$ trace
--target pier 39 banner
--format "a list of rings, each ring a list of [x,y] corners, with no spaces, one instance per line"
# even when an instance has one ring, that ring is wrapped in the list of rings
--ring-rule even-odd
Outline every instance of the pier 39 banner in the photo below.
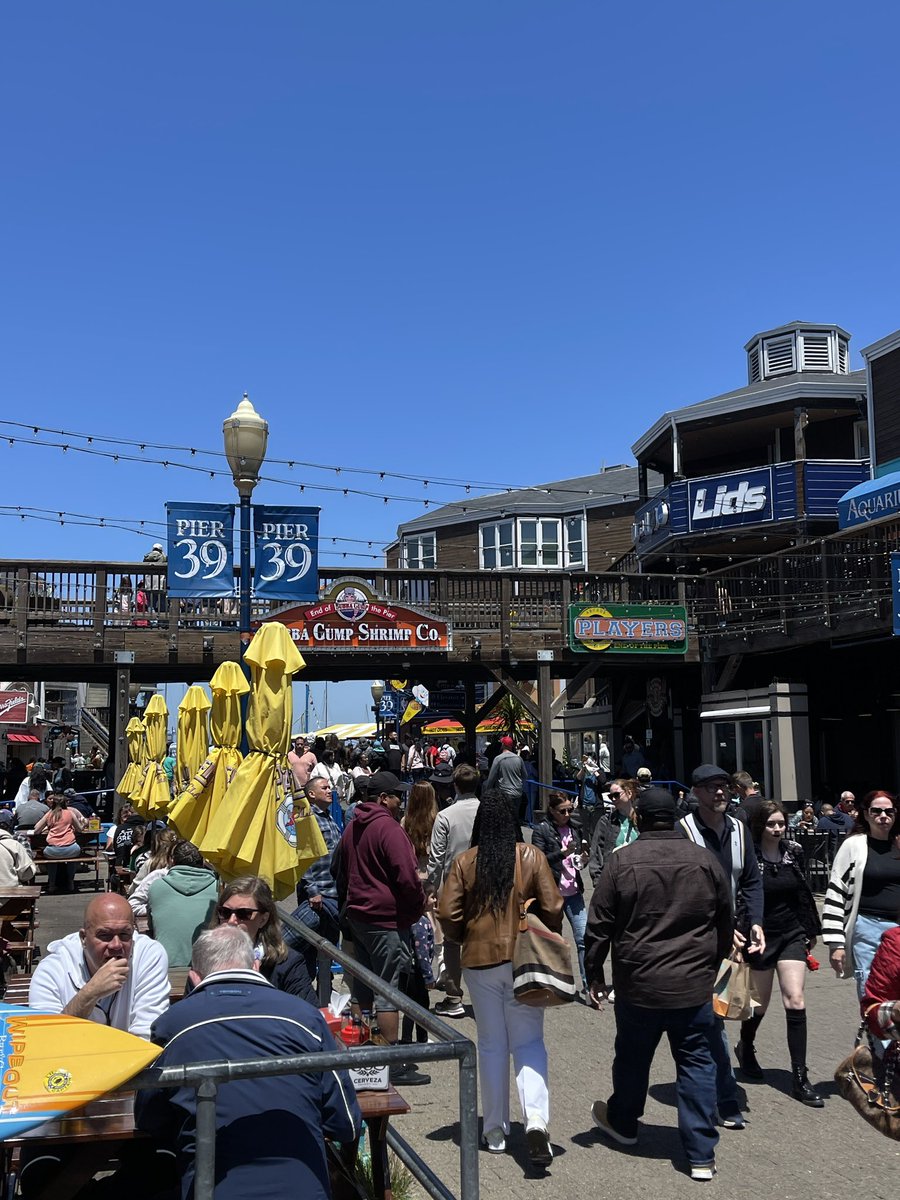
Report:
[[[235,595],[234,506],[193,502],[168,502],[167,507],[168,550],[167,579],[169,596],[182,598],[200,598]],[[253,591],[256,597],[281,600],[310,601],[318,598],[318,552],[319,508],[255,505],[253,509],[254,529],[254,558]]]

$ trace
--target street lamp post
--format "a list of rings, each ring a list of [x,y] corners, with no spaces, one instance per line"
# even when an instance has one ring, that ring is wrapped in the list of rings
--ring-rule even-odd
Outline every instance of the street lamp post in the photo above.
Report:
[[[259,479],[260,470],[265,457],[268,435],[268,424],[255,410],[246,393],[235,411],[222,423],[226,456],[240,499],[240,609],[239,614],[242,659],[250,640],[251,606],[250,557],[250,515],[251,495]]]
[[[383,681],[379,680],[375,680],[371,684],[370,690],[373,701],[373,710],[375,717],[376,737],[377,739],[379,728],[380,705],[385,690]]]

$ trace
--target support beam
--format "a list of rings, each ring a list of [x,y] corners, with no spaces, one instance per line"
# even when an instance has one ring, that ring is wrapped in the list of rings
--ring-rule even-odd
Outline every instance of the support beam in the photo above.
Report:
[[[539,730],[539,782],[545,786],[539,799],[539,808],[546,809],[546,787],[552,784],[552,751],[551,730],[552,716],[551,712],[552,690],[551,663],[540,663],[538,668]]]
[[[540,721],[540,709],[530,696],[519,686],[518,682],[506,674],[502,669],[488,667],[497,680],[526,710],[535,721]],[[550,668],[549,664],[544,664],[549,673]]]
[[[572,679],[567,681],[565,687],[558,696],[553,699],[551,705],[551,718],[556,718],[563,709],[571,697],[577,694],[580,689],[596,674],[599,665],[592,660],[584,666]]]
[[[114,757],[115,770],[114,787],[123,776],[128,762],[128,753],[125,729],[129,721],[130,707],[130,692],[131,670],[127,667],[116,669],[113,702],[115,717],[113,727],[113,745],[109,748]],[[117,811],[121,803],[114,800],[114,810]]]
[[[475,682],[471,679],[467,679],[464,684],[465,694],[465,710],[463,720],[466,744],[473,752],[476,744],[476,731],[478,720],[476,712],[475,691]]]
[[[727,691],[736,676],[743,658],[743,654],[737,653],[730,655],[725,663],[713,688],[713,692],[720,692]]]

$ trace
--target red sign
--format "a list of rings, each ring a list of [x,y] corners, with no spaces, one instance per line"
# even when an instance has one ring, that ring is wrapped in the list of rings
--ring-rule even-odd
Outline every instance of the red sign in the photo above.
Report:
[[[452,636],[448,623],[423,613],[378,599],[362,586],[345,582],[336,586],[326,598],[312,604],[295,606],[271,617],[287,626],[300,650],[357,651],[377,650],[446,651],[452,648]]]
[[[0,723],[21,724],[28,722],[28,693],[24,691],[5,691],[0,691]]]

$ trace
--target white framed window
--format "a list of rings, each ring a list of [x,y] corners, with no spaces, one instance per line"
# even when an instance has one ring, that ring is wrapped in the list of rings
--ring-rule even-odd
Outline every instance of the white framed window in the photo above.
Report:
[[[586,566],[584,530],[584,519],[582,515],[565,518],[565,566]]]
[[[403,536],[403,557],[404,567],[408,569],[433,569],[436,565],[436,535],[434,531],[417,534]]]
[[[519,547],[519,558],[518,565],[524,568],[532,567],[559,568],[562,564],[562,549],[560,523],[559,519],[539,518],[521,518],[518,523]]]
[[[480,530],[480,548],[481,568],[487,570],[514,566],[514,524],[512,520],[503,520],[498,522],[481,525]]]

